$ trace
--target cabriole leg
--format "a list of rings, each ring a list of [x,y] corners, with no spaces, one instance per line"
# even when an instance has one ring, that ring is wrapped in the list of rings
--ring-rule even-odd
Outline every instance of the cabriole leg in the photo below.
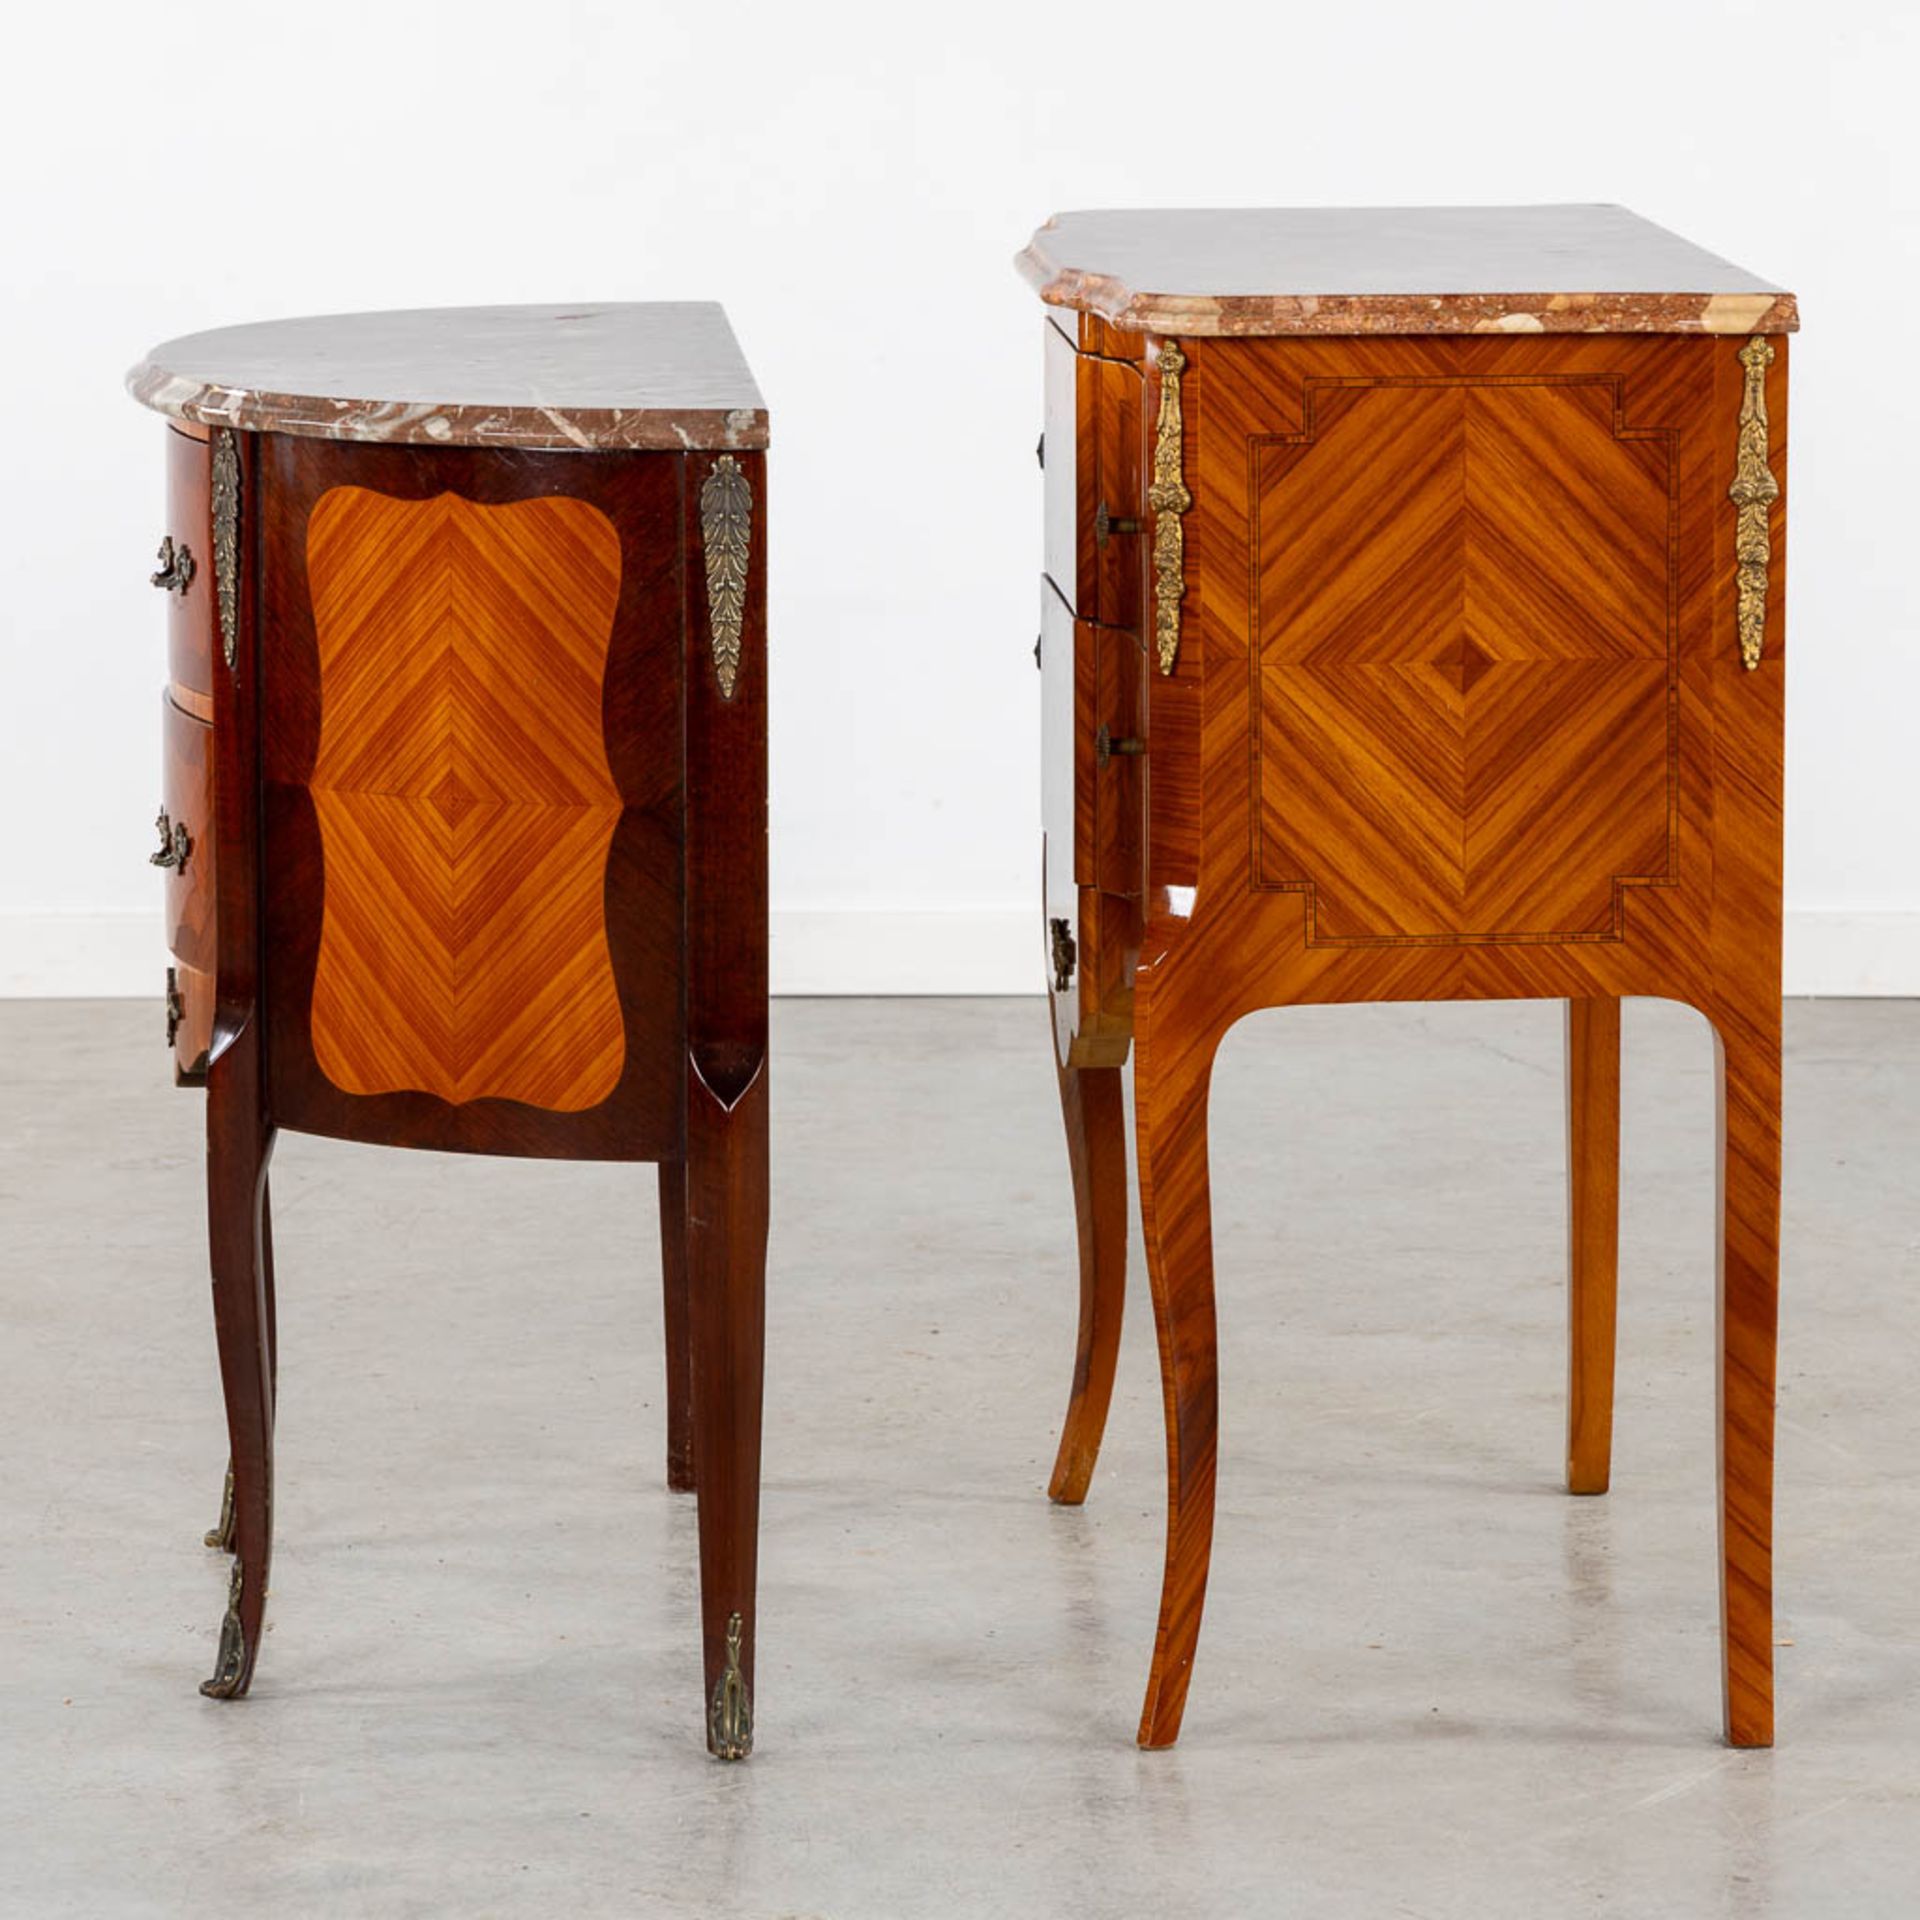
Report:
[[[1203,1610],[1213,1531],[1217,1446],[1217,1349],[1205,1106],[1217,1036],[1166,1031],[1142,1016],[1136,1029],[1136,1135],[1146,1256],[1157,1325],[1167,1428],[1169,1503],[1166,1560],[1154,1655],[1138,1736],[1143,1748],[1169,1747],[1179,1734]]]
[[[277,1393],[277,1321],[271,1217],[270,1179],[263,1175],[261,1203],[261,1261],[270,1383]],[[234,1545],[234,1475],[230,1458],[224,1477],[219,1513],[215,1526],[203,1534],[204,1543],[208,1548],[232,1552]]]
[[[1065,1068],[1056,1062],[1076,1211],[1080,1281],[1078,1342],[1069,1403],[1049,1490],[1050,1499],[1067,1505],[1084,1502],[1099,1451],[1113,1390],[1124,1304],[1127,1221],[1127,1190],[1124,1098],[1120,1068]]]
[[[250,1686],[259,1645],[270,1569],[272,1536],[272,1440],[274,1393],[266,1218],[267,1168],[273,1137],[260,1109],[255,1030],[250,1024],[213,1063],[208,1080],[208,1206],[210,1261],[217,1341],[229,1432],[232,1485],[230,1544],[234,1554],[214,1673],[200,1688],[209,1698],[240,1698]]]

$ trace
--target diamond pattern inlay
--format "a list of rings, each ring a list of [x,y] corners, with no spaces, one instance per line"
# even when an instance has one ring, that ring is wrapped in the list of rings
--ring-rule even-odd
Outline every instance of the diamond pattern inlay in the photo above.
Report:
[[[1625,428],[1617,380],[1583,377],[1533,382],[1424,379],[1304,383],[1305,430],[1258,441],[1254,469],[1259,534],[1253,607],[1261,812],[1256,851],[1259,884],[1309,892],[1309,940],[1317,944],[1613,936],[1620,883],[1667,877],[1672,810],[1673,492],[1671,436]]]
[[[324,844],[323,921],[310,1010],[314,1057],[330,1081],[350,1094],[426,1091],[456,1104],[490,1096],[571,1112],[602,1102],[619,1081],[626,1043],[605,924],[606,873],[623,802],[606,756],[601,707],[621,575],[620,535],[595,505],[559,496],[485,507],[454,494],[408,501],[358,487],[333,487],[308,516],[307,558],[320,670],[321,741],[309,784]]]

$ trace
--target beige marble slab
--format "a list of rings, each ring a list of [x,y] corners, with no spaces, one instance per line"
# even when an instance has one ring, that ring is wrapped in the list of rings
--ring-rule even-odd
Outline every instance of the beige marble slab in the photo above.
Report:
[[[1351,208],[1090,211],[1059,214],[1038,230],[1016,264],[1049,304],[1092,313],[1121,328],[1164,335],[1381,334],[1508,332],[1791,332],[1799,326],[1795,297],[1621,207],[1607,204],[1457,208]]]
[[[591,450],[759,449],[769,444],[766,408],[721,307],[708,301],[434,309],[306,317],[205,331],[156,346],[126,377],[134,398],[171,417],[204,425],[361,441]]]

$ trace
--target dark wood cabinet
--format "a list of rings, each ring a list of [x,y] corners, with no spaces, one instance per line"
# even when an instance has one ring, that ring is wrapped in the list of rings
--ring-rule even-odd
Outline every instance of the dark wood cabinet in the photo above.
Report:
[[[1081,1344],[1054,1497],[1083,1498],[1104,1421],[1120,1315],[1126,1212],[1119,1065],[1133,1053],[1141,1209],[1168,1408],[1170,1515],[1165,1588],[1140,1741],[1158,1747],[1177,1737],[1198,1636],[1213,1524],[1217,1365],[1206,1145],[1208,1075],[1222,1035],[1249,1011],[1312,1002],[1549,997],[1568,1003],[1572,1248],[1570,1490],[1605,1490],[1611,1434],[1620,999],[1661,995],[1702,1010],[1717,1036],[1722,1113],[1721,1510],[1727,1737],[1740,1746],[1772,1740],[1771,1503],[1779,1194],[1781,826],[1787,332],[1798,324],[1793,298],[1615,207],[1067,215],[1037,233],[1021,264],[1046,299],[1047,582],[1043,588],[1047,960],[1083,1254]]]
[[[765,412],[718,308],[687,306],[370,315],[227,330],[158,347],[129,379],[136,396],[168,413],[168,526],[155,581],[170,601],[164,808],[155,860],[167,868],[168,1034],[182,1080],[208,1088],[209,1245],[232,1463],[225,1512],[211,1539],[235,1555],[211,1695],[236,1698],[252,1683],[270,1571],[276,1340],[267,1165],[282,1128],[390,1145],[659,1163],[667,1340],[670,1483],[699,1493],[707,1743],[727,1759],[751,1750],[767,1172]]]

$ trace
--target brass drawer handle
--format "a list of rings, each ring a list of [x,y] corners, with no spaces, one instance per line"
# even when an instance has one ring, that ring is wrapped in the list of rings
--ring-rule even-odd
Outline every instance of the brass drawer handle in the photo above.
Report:
[[[179,988],[176,969],[170,965],[166,971],[165,1005],[166,1015],[166,1043],[170,1048],[174,1046],[185,1014],[184,1004]]]
[[[172,823],[167,809],[163,807],[156,818],[159,846],[149,857],[151,865],[162,868],[171,868],[184,875],[193,846],[193,840],[185,823]]]
[[[1137,518],[1114,516],[1110,512],[1106,502],[1102,500],[1098,506],[1095,519],[1095,536],[1097,545],[1103,549],[1108,543],[1110,536],[1117,534],[1126,535],[1139,534],[1143,529],[1143,521]]]
[[[1069,920],[1057,917],[1049,919],[1049,943],[1055,993],[1065,993],[1071,985],[1077,961],[1077,950]]]
[[[162,539],[158,552],[159,569],[150,575],[151,585],[165,591],[174,591],[185,596],[196,570],[196,563],[189,547],[183,541],[176,546],[170,535]]]
[[[1144,757],[1148,750],[1144,739],[1133,737],[1114,737],[1103,723],[1096,731],[1095,740],[1096,765],[1104,769],[1113,757]]]

